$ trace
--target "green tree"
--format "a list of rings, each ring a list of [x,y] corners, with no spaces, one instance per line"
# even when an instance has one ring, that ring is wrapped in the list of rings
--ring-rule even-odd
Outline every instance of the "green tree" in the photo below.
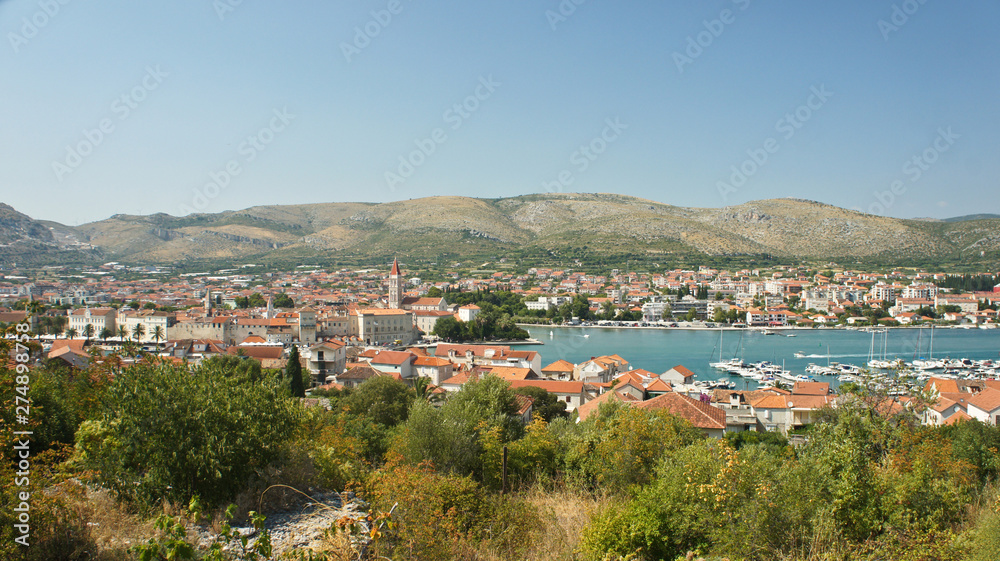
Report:
[[[119,325],[117,328],[117,335],[120,341],[125,341],[128,336],[128,332],[127,328],[123,325]]]
[[[722,323],[726,322],[727,317],[726,316],[726,311],[720,306],[715,308],[713,315],[713,321],[716,323]]]
[[[566,463],[570,478],[589,488],[599,488],[621,493],[631,485],[648,483],[653,477],[654,469],[664,455],[702,439],[702,435],[687,422],[663,410],[651,411],[614,402],[601,404],[599,411],[577,425],[578,431],[567,433],[563,444],[566,448]]]
[[[201,368],[215,375],[229,379],[231,383],[237,384],[248,383],[260,383],[267,376],[275,373],[262,369],[260,362],[237,355],[219,354],[202,361]]]
[[[365,381],[352,391],[346,402],[351,412],[357,415],[366,417],[385,427],[393,427],[405,421],[415,394],[406,384],[389,376],[375,376]]]
[[[457,341],[465,339],[466,332],[463,323],[452,316],[447,316],[438,319],[432,332],[432,334],[448,341]]]
[[[521,395],[533,398],[533,409],[534,413],[540,415],[543,420],[548,423],[557,418],[564,418],[569,416],[566,410],[566,403],[559,400],[557,396],[540,387],[532,386],[525,386],[514,390],[515,393]]]
[[[99,338],[103,341],[105,341],[112,336],[112,330],[106,327],[105,327],[100,330],[99,334]]]
[[[473,476],[482,481],[495,466],[491,460],[486,466],[483,461],[484,443],[504,445],[520,438],[524,431],[518,416],[515,396],[508,382],[493,376],[486,376],[482,379],[467,382],[439,408],[419,399],[413,403],[406,422],[401,425],[399,433],[393,444],[393,449],[406,461],[414,465],[429,460],[438,470]]]
[[[303,379],[302,367],[300,362],[300,358],[297,346],[293,345],[290,352],[286,365],[285,374],[288,380],[290,393],[292,397],[305,397],[305,389]]]
[[[293,299],[285,293],[279,293],[272,298],[273,306],[277,308],[291,308],[295,307]]]
[[[211,505],[232,499],[247,483],[250,477],[276,459],[297,423],[297,409],[278,378],[272,375],[258,382],[234,384],[217,370],[200,368],[190,371],[185,367],[162,362],[140,364],[126,369],[116,377],[110,389],[100,421],[86,421],[77,432],[76,439],[82,462],[97,471],[102,482],[122,499],[142,505],[151,506],[163,499],[185,502],[196,494]]]
[[[92,324],[88,323],[83,327],[83,334],[86,339],[84,344],[89,344],[90,340],[95,334],[95,328]]]

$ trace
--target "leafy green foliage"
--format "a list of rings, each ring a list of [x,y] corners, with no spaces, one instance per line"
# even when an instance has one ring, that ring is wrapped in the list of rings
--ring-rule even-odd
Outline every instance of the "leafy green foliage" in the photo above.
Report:
[[[966,462],[974,468],[976,477],[980,483],[996,481],[1000,473],[1000,458],[997,453],[1000,448],[1000,427],[985,424],[974,419],[941,427],[942,434],[951,441],[951,449],[955,458]]]
[[[642,485],[651,481],[655,467],[662,457],[702,439],[702,435],[687,422],[664,411],[650,411],[611,402],[601,405],[598,415],[592,415],[578,425],[578,432],[568,432],[563,435],[567,449],[565,459],[569,476],[586,487],[617,492],[624,491],[631,485]]]
[[[758,446],[763,447],[776,456],[789,451],[789,444],[788,439],[778,432],[740,431],[725,434],[726,441],[737,450],[740,450],[746,446]]]
[[[436,560],[448,560],[479,557],[470,555],[472,551],[493,551],[496,559],[522,559],[533,534],[541,530],[541,521],[537,512],[522,500],[488,493],[470,477],[438,473],[426,466],[391,465],[373,475],[369,488],[372,506],[379,512],[393,512],[392,523],[387,529],[387,534],[372,553],[382,558]]]
[[[544,421],[549,422],[557,418],[564,418],[569,416],[566,410],[566,403],[559,400],[557,396],[540,387],[532,386],[524,386],[513,390],[517,394],[533,398],[533,412],[541,416]]]
[[[292,397],[305,397],[305,388],[303,380],[303,373],[297,346],[292,345],[290,353],[286,364],[285,375],[288,380],[290,393]]]
[[[436,322],[433,334],[446,340],[457,341],[508,340],[521,340],[529,338],[529,333],[516,325],[513,316],[500,310],[488,303],[484,303],[480,312],[472,321],[467,323],[450,316],[443,317]]]
[[[258,382],[238,382],[214,369],[200,368],[190,372],[185,368],[162,363],[148,363],[128,368],[116,378],[108,393],[107,404],[99,421],[85,422],[76,436],[85,463],[99,471],[101,481],[125,500],[149,506],[162,499],[185,500],[196,494],[213,504],[229,499],[242,487],[253,473],[275,458],[296,424],[296,410],[278,378],[271,375]]]
[[[270,375],[263,370],[260,362],[242,356],[226,355],[219,354],[202,361],[201,369],[230,379],[234,384],[245,383],[260,383],[266,376]]]
[[[518,416],[514,394],[507,382],[492,376],[487,376],[480,380],[468,382],[439,408],[424,401],[415,402],[392,447],[393,453],[412,465],[427,461],[441,471],[473,476],[482,481],[486,472],[494,466],[485,467],[481,460],[484,442],[496,442],[502,445],[520,438],[524,431]]]
[[[279,308],[294,308],[295,306],[293,299],[285,293],[279,293],[273,297],[272,303],[274,307]]]
[[[188,541],[187,530],[181,517],[169,516],[161,513],[154,525],[159,535],[149,539],[146,543],[131,547],[129,551],[138,561],[179,560],[230,561],[266,561],[272,559],[272,548],[270,532],[265,527],[265,516],[251,510],[249,517],[257,538],[251,540],[249,535],[244,535],[233,529],[229,522],[234,518],[236,504],[231,504],[224,513],[224,520],[219,531],[203,556],[197,552],[194,545]],[[195,522],[202,517],[200,501],[195,496],[190,502],[188,513]]]
[[[410,406],[415,397],[413,391],[406,384],[389,376],[376,376],[366,380],[351,392],[350,396],[346,398],[345,403],[351,412],[358,416],[366,418],[387,428],[396,426],[406,420]]]

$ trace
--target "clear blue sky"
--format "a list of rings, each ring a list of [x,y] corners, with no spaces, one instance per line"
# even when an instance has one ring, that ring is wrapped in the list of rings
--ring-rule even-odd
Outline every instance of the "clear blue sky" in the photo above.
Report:
[[[1000,33],[1000,4],[966,0],[847,0],[839,2],[716,0],[704,2],[573,0],[547,0],[284,2],[245,1],[223,12],[232,0],[185,2],[0,0],[0,174],[2,201],[36,218],[79,224],[116,214],[214,212],[264,204],[397,200],[437,195],[501,197],[555,190],[622,193],[682,206],[716,207],[772,197],[797,197],[899,217],[946,216],[1000,211]],[[732,178],[734,166],[750,173]]]

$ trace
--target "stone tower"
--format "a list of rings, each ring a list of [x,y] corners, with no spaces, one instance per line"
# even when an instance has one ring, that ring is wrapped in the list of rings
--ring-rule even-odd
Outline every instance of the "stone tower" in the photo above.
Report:
[[[389,308],[396,309],[400,309],[403,298],[403,284],[397,260],[394,258],[392,268],[389,277],[389,291],[388,302]]]

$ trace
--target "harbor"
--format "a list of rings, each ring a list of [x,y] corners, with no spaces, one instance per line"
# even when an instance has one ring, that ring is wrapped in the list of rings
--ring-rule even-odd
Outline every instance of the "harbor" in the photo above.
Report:
[[[708,389],[715,387],[752,389],[763,386],[809,380],[828,382],[835,388],[844,383],[873,384],[894,393],[920,384],[931,376],[970,379],[995,378],[1000,370],[1000,329],[928,328],[882,329],[799,329],[795,330],[709,329],[625,329],[598,327],[567,327],[552,330],[547,326],[525,326],[533,338],[545,344],[534,349],[542,354],[544,364],[560,360],[579,363],[595,356],[617,354],[628,360],[631,367],[660,373],[680,364],[694,372],[699,383]]]

